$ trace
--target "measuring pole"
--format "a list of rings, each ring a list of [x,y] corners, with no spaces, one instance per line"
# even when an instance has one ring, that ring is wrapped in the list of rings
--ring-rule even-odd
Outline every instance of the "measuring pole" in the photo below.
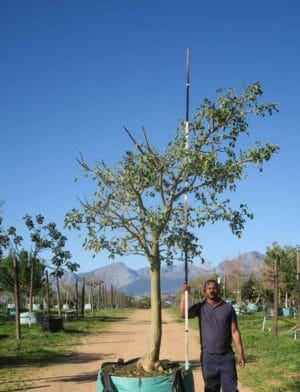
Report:
[[[188,151],[189,147],[189,98],[190,76],[190,49],[188,48],[186,52],[186,106],[185,129],[185,136],[186,144],[185,146]],[[188,256],[187,241],[188,219],[188,192],[186,191],[184,195],[185,227],[185,236],[186,234],[185,243],[184,255],[185,269],[185,284],[188,285]],[[186,288],[185,293],[185,369],[188,370],[188,291]],[[188,178],[185,182],[185,186],[187,189],[188,185]]]

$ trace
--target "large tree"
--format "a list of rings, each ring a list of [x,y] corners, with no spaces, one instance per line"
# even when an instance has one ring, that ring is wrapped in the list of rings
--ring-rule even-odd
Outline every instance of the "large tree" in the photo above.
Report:
[[[233,233],[237,236],[241,235],[247,218],[253,218],[245,203],[236,208],[232,204],[228,195],[236,190],[236,183],[244,177],[249,165],[256,165],[261,172],[264,161],[269,160],[278,147],[270,143],[257,142],[247,146],[244,136],[248,135],[248,117],[271,114],[278,109],[274,103],[259,103],[262,92],[260,84],[256,82],[246,87],[239,95],[232,89],[217,91],[215,100],[204,99],[194,116],[194,121],[190,125],[189,149],[183,122],[177,130],[176,135],[162,151],[152,146],[145,131],[143,141],[139,143],[125,127],[125,129],[134,145],[134,151],[126,151],[123,157],[114,168],[101,161],[91,166],[81,156],[78,160],[86,176],[90,176],[95,182],[95,194],[81,203],[81,208],[71,210],[66,216],[66,226],[80,229],[83,225],[86,230],[84,247],[97,253],[105,249],[110,256],[134,254],[144,255],[149,262],[151,271],[151,329],[149,350],[141,362],[145,369],[151,369],[159,359],[161,339],[161,298],[160,275],[162,261],[169,263],[182,252],[187,251],[189,261],[201,254],[201,246],[197,242],[194,227],[202,228],[207,222],[227,221]],[[186,214],[183,198],[184,193],[190,195],[190,203],[187,211],[188,229],[186,231]]]

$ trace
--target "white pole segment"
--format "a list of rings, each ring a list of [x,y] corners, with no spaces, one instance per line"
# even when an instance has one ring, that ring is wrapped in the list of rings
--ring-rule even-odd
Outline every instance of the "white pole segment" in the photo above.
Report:
[[[189,329],[188,331],[189,326],[188,321],[188,292],[186,289],[185,294],[185,369],[187,370],[189,366],[188,363],[188,335]]]

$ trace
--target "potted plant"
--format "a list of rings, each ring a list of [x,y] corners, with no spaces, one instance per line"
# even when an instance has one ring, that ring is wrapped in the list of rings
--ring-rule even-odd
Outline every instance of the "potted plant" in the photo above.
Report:
[[[46,314],[43,314],[41,317],[39,322],[41,326],[43,331],[48,332],[59,332],[63,330],[63,318],[58,316],[50,316]]]
[[[105,249],[111,257],[133,254],[145,256],[150,265],[151,303],[151,320],[149,349],[141,359],[137,362],[137,366],[147,372],[154,371],[160,367],[160,349],[162,334],[160,273],[162,263],[170,264],[184,251],[190,262],[196,257],[201,257],[201,247],[193,230],[196,227],[201,228],[208,222],[227,221],[233,233],[240,237],[246,218],[253,218],[245,204],[240,204],[238,209],[233,208],[227,193],[235,191],[237,182],[243,177],[249,165],[257,165],[260,171],[264,161],[268,161],[279,148],[271,143],[257,143],[245,148],[245,144],[240,143],[241,136],[248,135],[248,126],[247,117],[252,116],[263,116],[278,109],[274,103],[259,103],[262,92],[260,84],[256,82],[237,94],[233,89],[217,91],[216,100],[204,99],[195,114],[194,121],[190,125],[191,132],[188,149],[186,148],[187,138],[185,126],[182,122],[173,139],[161,151],[150,144],[147,134],[143,128],[143,141],[137,141],[129,130],[125,129],[133,145],[133,150],[126,151],[119,163],[113,167],[106,165],[102,160],[90,166],[81,155],[78,161],[86,176],[95,180],[95,190],[94,197],[85,199],[79,209],[73,209],[66,214],[65,223],[68,228],[87,229],[84,247],[97,253]],[[186,211],[183,204],[183,197],[186,193],[192,201]]]

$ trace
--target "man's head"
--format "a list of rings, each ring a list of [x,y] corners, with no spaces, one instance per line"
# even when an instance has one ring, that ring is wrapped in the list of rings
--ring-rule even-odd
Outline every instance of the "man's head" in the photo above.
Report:
[[[210,280],[205,281],[204,286],[204,293],[207,299],[215,300],[219,298],[219,289],[217,281],[213,279],[208,279]]]

